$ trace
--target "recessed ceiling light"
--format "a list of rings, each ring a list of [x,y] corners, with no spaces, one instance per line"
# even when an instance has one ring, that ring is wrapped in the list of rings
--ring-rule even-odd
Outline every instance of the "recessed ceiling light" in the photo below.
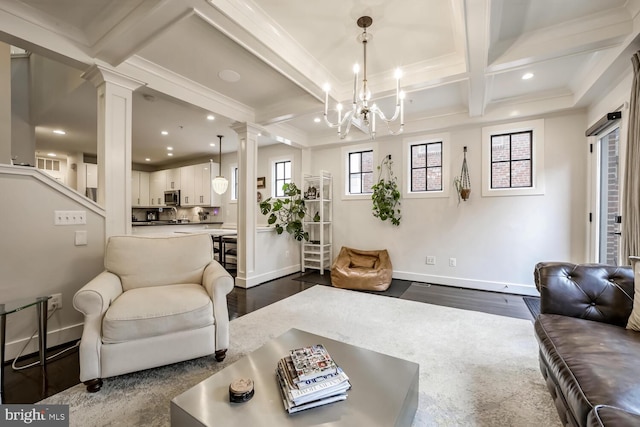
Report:
[[[207,115],[207,120],[208,120],[212,121],[216,119],[215,118],[214,116],[210,114],[211,115]]]
[[[211,143],[209,144],[211,147],[215,147],[215,143]]]
[[[168,131],[161,131],[161,134],[164,135],[168,135]]]
[[[233,70],[225,69],[227,70],[223,70],[218,73],[219,78],[223,80],[224,81],[233,83],[239,81],[241,77],[239,73]]]
[[[170,152],[166,154],[169,156],[173,156],[173,153]]]
[[[314,117],[314,122],[316,123],[320,123],[321,119],[317,117],[315,119]]]
[[[146,161],[148,162],[152,160],[149,158],[145,158],[145,162]]]
[[[54,153],[48,153],[47,155],[50,157],[55,157],[58,156]]]
[[[169,147],[171,146],[167,147],[168,152],[169,151],[172,151],[173,149],[173,147]]]
[[[519,111],[515,110],[513,110],[509,115],[512,117],[518,116],[519,115]]]
[[[525,73],[522,77],[523,80],[527,80],[533,78],[534,76],[534,74],[529,72],[527,73]]]
[[[64,135],[67,133],[63,130],[57,129],[52,131],[54,132],[53,133],[60,135]]]

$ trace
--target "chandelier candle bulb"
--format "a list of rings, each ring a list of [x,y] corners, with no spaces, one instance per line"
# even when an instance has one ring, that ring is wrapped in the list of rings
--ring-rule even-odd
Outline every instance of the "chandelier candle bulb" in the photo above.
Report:
[[[338,113],[337,122],[330,121],[328,117],[328,89],[325,89],[325,122],[331,128],[338,128],[338,137],[343,140],[348,134],[353,123],[364,132],[368,133],[371,139],[375,139],[376,130],[375,123],[377,116],[387,124],[389,134],[397,135],[403,132],[403,98],[400,88],[400,82],[402,75],[402,70],[398,67],[394,73],[396,80],[396,104],[392,117],[388,119],[378,106],[374,104],[370,108],[369,103],[372,99],[372,95],[368,86],[367,71],[367,47],[370,37],[367,32],[373,21],[370,16],[362,16],[357,20],[357,24],[364,32],[357,38],[362,44],[363,52],[362,79],[359,92],[358,85],[360,65],[356,63],[353,67],[354,76],[352,108],[343,114],[340,104],[336,108]],[[390,125],[397,120],[399,115],[402,119],[399,130],[393,131]],[[341,131],[344,124],[345,132]]]

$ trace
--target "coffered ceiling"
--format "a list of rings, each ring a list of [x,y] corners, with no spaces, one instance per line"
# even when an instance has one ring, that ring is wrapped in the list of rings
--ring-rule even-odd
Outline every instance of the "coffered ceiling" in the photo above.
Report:
[[[134,161],[141,162],[148,156],[157,164],[166,163],[167,140],[159,137],[160,127],[169,128],[176,159],[205,155],[218,134],[225,135],[224,151],[235,150],[237,138],[229,126],[235,121],[249,121],[265,127],[261,144],[273,143],[278,135],[304,147],[339,143],[334,131],[315,121],[323,111],[323,84],[331,84],[331,102],[350,100],[353,84],[352,65],[363,61],[356,20],[365,14],[373,18],[367,61],[369,82],[375,100],[383,109],[392,107],[395,84],[392,71],[398,66],[405,72],[401,83],[407,94],[405,117],[407,134],[464,125],[587,107],[601,96],[602,87],[616,83],[630,67],[630,55],[640,48],[638,37],[640,0],[629,0],[329,0],[318,2],[285,0],[17,0],[0,2],[0,40],[64,63],[79,74],[95,63],[114,69],[145,83],[134,96]],[[61,145],[46,129],[64,126],[71,140],[75,129],[90,134],[94,131],[86,113],[95,111],[95,95],[88,81],[76,92],[60,99],[60,105],[37,119],[37,145],[44,150]],[[75,148],[91,153],[91,138],[82,137]],[[368,136],[354,128],[346,140],[364,140]],[[213,123],[204,118],[210,112],[217,117]],[[522,80],[524,73],[533,73],[532,79]]]

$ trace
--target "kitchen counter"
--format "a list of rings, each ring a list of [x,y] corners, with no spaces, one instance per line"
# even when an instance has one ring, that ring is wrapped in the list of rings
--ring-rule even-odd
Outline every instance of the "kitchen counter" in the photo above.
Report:
[[[158,220],[156,221],[132,221],[132,226],[136,227],[137,226],[155,226],[176,225],[222,225],[224,222],[178,222],[174,220]]]

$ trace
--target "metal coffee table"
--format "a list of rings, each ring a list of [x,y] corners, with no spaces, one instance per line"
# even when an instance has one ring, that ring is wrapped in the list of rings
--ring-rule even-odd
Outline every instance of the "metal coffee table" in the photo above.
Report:
[[[291,329],[282,335],[268,342],[258,349],[171,400],[171,427],[209,426],[306,426],[314,425],[337,426],[411,426],[418,403],[419,364],[368,350],[296,329]],[[345,401],[333,403],[289,415],[284,409],[275,375],[275,371],[278,360],[288,354],[289,350],[315,344],[323,344],[349,377],[352,386]],[[247,403],[229,403],[228,387],[232,379],[247,377],[254,379],[255,396]]]

